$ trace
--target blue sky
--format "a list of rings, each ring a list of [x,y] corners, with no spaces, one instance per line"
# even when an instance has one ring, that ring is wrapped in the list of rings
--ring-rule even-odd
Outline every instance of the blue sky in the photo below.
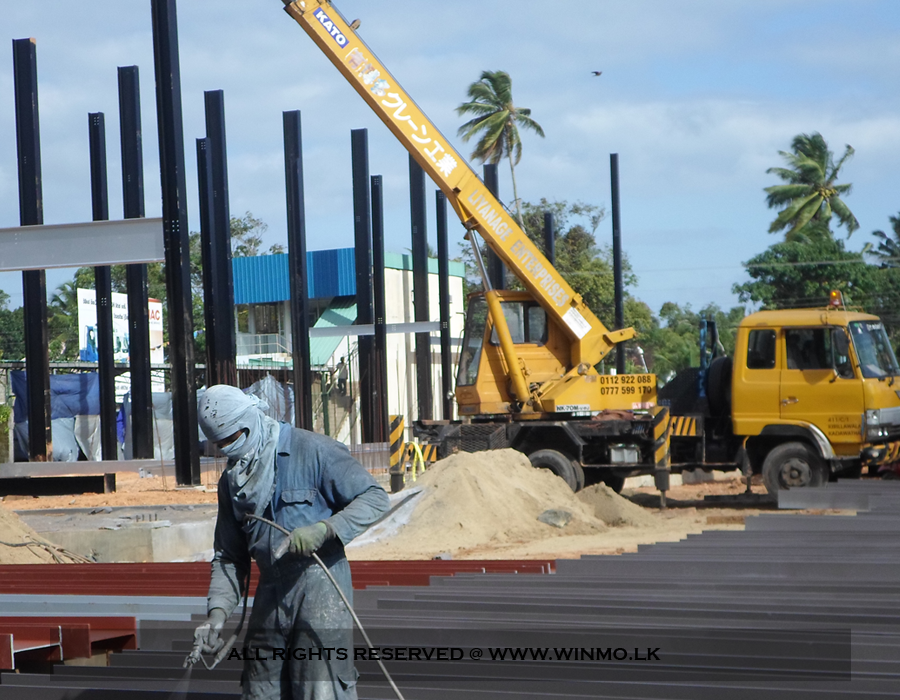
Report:
[[[766,230],[775,213],[766,208],[762,188],[776,182],[767,172],[797,133],[820,131],[836,153],[851,143],[857,154],[842,172],[855,189],[846,200],[862,225],[847,244],[857,250],[900,209],[900,90],[900,3],[891,0],[593,0],[554,5],[526,0],[436,2],[343,0],[336,5],[347,18],[361,18],[360,34],[461,153],[471,150],[454,136],[461,121],[453,111],[482,70],[506,70],[513,77],[515,98],[544,128],[546,139],[524,134],[524,156],[516,171],[521,198],[581,200],[609,207],[609,153],[620,153],[623,241],[639,281],[633,292],[657,311],[663,302],[733,305],[732,283],[747,280],[742,263],[778,240]],[[407,154],[275,0],[221,0],[217,3],[180,1],[178,10],[191,230],[199,229],[194,140],[204,135],[203,90],[224,89],[232,214],[249,211],[269,225],[266,244],[285,241],[281,111],[302,110],[309,249],[353,245],[349,129],[369,128],[371,173],[385,175],[387,249],[400,253],[410,247]],[[29,3],[4,1],[5,48],[0,57],[0,227],[18,224],[11,40],[31,36],[37,40],[46,224],[90,220],[86,113],[106,112],[112,218],[121,217],[116,66],[137,64],[141,70],[147,215],[160,214],[150,0]],[[0,281],[15,305],[21,304],[20,274],[4,273]],[[512,199],[508,167],[501,166],[501,198]],[[609,218],[596,231],[599,244],[610,240]],[[49,271],[48,288],[72,276]],[[433,210],[429,208],[430,237],[434,239]]]

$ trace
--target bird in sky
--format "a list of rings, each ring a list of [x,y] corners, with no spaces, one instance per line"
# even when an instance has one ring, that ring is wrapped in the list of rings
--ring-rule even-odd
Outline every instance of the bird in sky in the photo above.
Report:
[[[598,76],[602,75],[602,71],[592,71],[592,73],[595,77]]]

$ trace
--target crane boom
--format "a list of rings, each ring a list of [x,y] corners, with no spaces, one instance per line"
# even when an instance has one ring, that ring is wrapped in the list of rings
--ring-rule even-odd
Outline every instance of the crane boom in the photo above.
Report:
[[[534,244],[500,203],[487,189],[477,174],[453,147],[356,33],[355,26],[348,23],[328,0],[283,0],[286,12],[301,26],[445,194],[466,229],[477,231],[550,316],[554,317],[571,338],[571,366],[583,372],[601,361],[617,343],[633,337],[633,329],[609,331]],[[488,300],[514,390],[520,400],[525,401],[529,392],[502,314],[498,299],[488,292]]]

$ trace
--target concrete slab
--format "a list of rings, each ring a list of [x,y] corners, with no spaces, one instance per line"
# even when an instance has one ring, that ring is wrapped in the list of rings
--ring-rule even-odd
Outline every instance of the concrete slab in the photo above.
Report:
[[[42,536],[64,548],[103,563],[130,562],[207,561],[211,559],[217,507],[212,505],[174,506],[168,505],[112,508],[78,509],[57,509],[50,511],[18,511],[20,518]]]

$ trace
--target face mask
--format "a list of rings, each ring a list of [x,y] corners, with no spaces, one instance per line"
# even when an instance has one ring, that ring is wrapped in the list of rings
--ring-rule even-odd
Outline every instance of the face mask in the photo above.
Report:
[[[235,441],[228,445],[220,448],[221,452],[227,457],[233,459],[240,459],[243,455],[246,449],[248,440],[248,436],[246,432],[242,432],[240,436]]]

